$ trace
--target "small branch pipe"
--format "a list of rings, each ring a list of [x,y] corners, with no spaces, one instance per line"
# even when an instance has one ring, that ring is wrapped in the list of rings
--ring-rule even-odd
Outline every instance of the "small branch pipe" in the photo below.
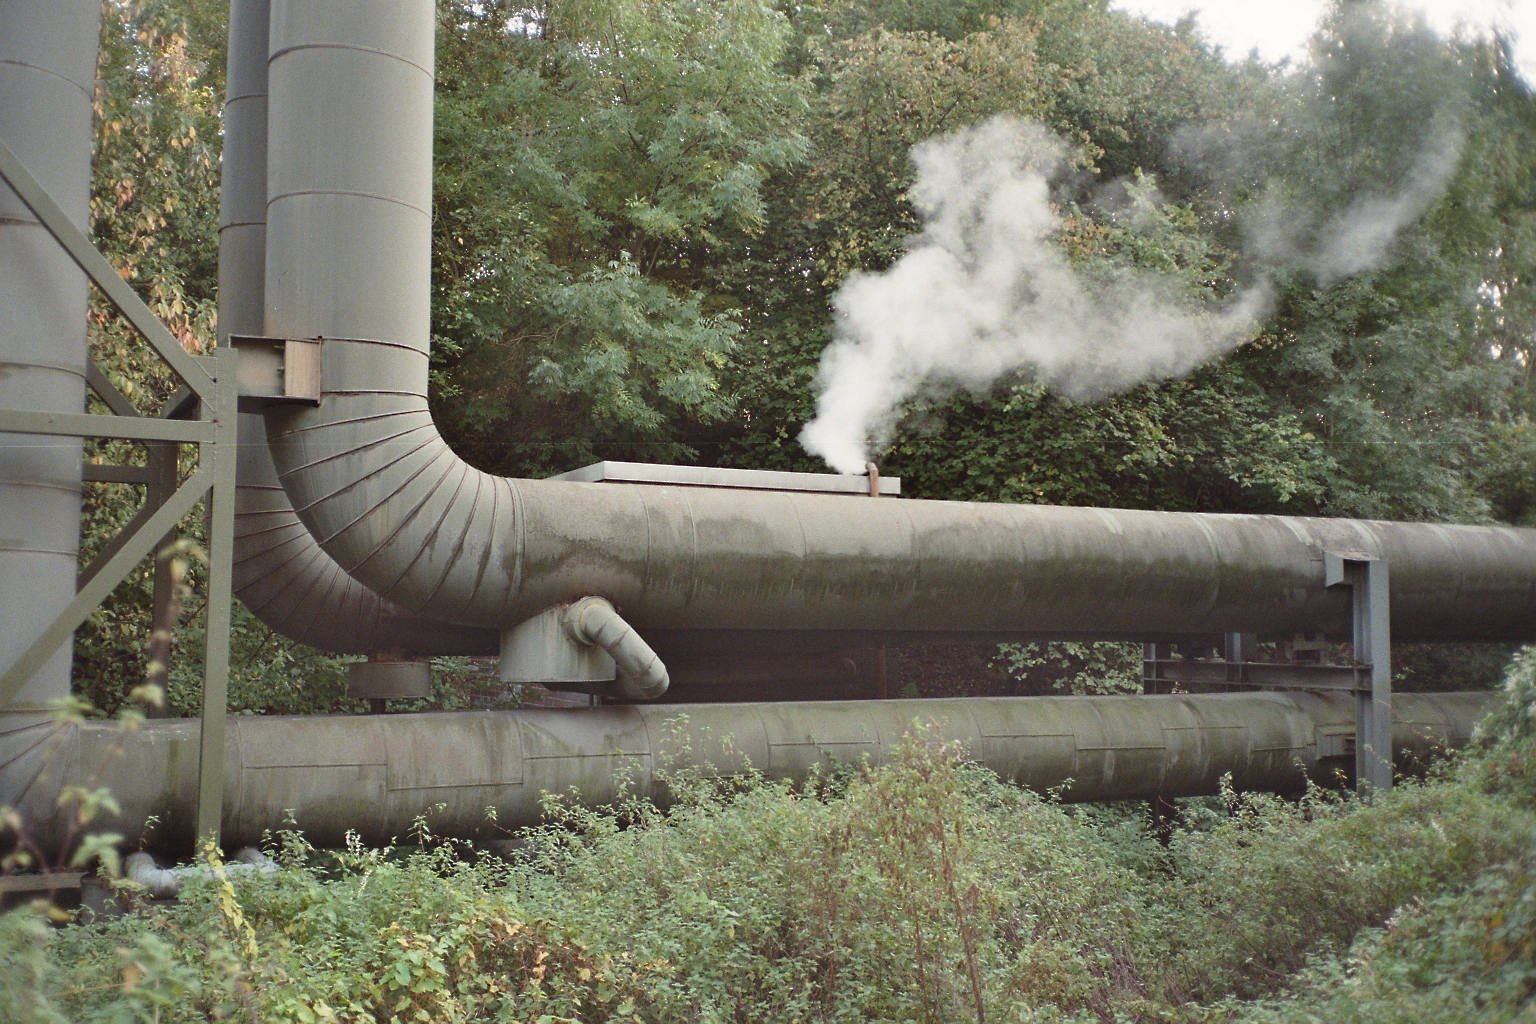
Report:
[[[1353,697],[1259,693],[1188,696],[1062,697],[689,705],[685,708],[641,704],[580,709],[288,718],[236,716],[229,723],[222,840],[231,845],[259,843],[265,830],[283,827],[290,808],[310,842],[338,846],[353,828],[371,843],[406,836],[414,817],[429,811],[435,833],[496,838],[507,828],[541,821],[541,794],[575,792],[587,804],[607,804],[629,790],[664,800],[666,769],[696,766],[731,773],[750,765],[772,779],[798,779],[831,761],[885,763],[915,722],[929,723],[936,738],[960,741],[969,756],[1009,780],[1043,791],[1070,781],[1064,799],[1080,801],[1213,794],[1228,771],[1239,789],[1291,791],[1309,777],[1325,782],[1352,764]],[[148,845],[164,845],[191,833],[196,787],[196,721],[152,721],[129,733],[105,724],[36,727],[21,745],[0,746],[0,805],[16,806],[33,840],[52,854],[68,838],[68,807],[59,806],[64,787],[110,785],[123,814],[98,824],[137,844],[151,815],[160,820]],[[1398,764],[1465,743],[1495,694],[1398,694],[1394,700],[1394,748]]]
[[[599,647],[612,657],[617,668],[617,681],[620,695],[628,699],[646,701],[658,699],[667,691],[669,680],[667,669],[657,654],[604,598],[586,597],[572,604],[566,611],[563,619],[566,630],[578,642]]]
[[[8,0],[0,5],[0,137],[78,227],[87,227],[93,135],[92,118],[101,0]],[[10,188],[0,183],[0,408],[15,411],[80,413],[85,402],[87,283],[83,273]],[[0,435],[0,667],[10,666],[74,598],[77,573],[82,482],[80,440],[36,435]],[[72,649],[68,641],[19,692],[12,710],[37,710],[68,695]],[[28,720],[9,716],[0,721],[0,731]]]
[[[301,520],[338,565],[389,601],[440,619],[502,629],[584,595],[602,595],[656,643],[671,630],[944,632],[1122,637],[1230,632],[1348,634],[1348,596],[1325,588],[1322,555],[1329,550],[1364,553],[1391,563],[1393,635],[1398,641],[1528,638],[1536,631],[1536,531],[1526,529],[916,501],[865,501],[841,496],[501,479],[477,471],[452,454],[435,428],[427,406],[434,5],[428,0],[273,1],[271,27],[265,335],[324,339],[322,400],[317,408],[285,407],[267,412],[268,433],[280,479]]]
[[[124,864],[124,876],[126,880],[143,888],[151,898],[162,899],[176,897],[189,879],[207,878],[213,874],[213,870],[208,864],[195,864],[164,868],[159,868],[152,854],[137,852],[128,857]],[[272,874],[278,870],[276,863],[255,847],[243,847],[222,867],[228,875],[253,874]]]
[[[407,654],[491,654],[498,649],[498,632],[424,618],[385,600],[343,571],[320,547],[295,514],[273,467],[263,421],[257,413],[240,415],[233,589],[248,609],[279,634],[324,650],[342,653],[368,653],[388,649]],[[221,345],[232,335],[260,335],[263,327],[267,167],[267,46],[270,15],[268,0],[239,0],[231,3],[219,246],[219,324]]]

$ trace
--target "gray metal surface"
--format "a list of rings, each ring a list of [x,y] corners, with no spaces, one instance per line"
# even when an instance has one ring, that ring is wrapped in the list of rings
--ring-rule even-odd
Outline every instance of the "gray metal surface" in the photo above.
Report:
[[[432,3],[274,2],[272,22],[265,336],[324,337],[322,402],[317,409],[282,408],[267,413],[268,434],[284,487],[306,526],[342,568],[391,601],[450,620],[502,628],[583,594],[607,597],[637,629],[937,632],[1131,637],[1199,632],[1348,633],[1349,597],[1324,586],[1323,550],[1357,550],[1391,564],[1393,632],[1401,640],[1522,638],[1536,630],[1536,530],[912,501],[853,501],[845,496],[638,484],[603,488],[569,481],[500,479],[475,471],[449,451],[432,422],[426,399],[431,179]]]
[[[345,717],[235,718],[229,722],[223,831],[226,844],[259,842],[264,830],[282,827],[290,809],[310,840],[338,845],[353,828],[373,843],[406,836],[413,817],[427,812],[436,835],[500,835],[500,829],[539,821],[541,794],[576,792],[588,804],[612,801],[627,780],[641,794],[664,797],[658,769],[696,764],[730,772],[749,762],[771,778],[802,778],[814,765],[885,761],[915,721],[931,723],[933,736],[962,742],[969,755],[1008,779],[1043,790],[1073,780],[1063,797],[1071,801],[1214,793],[1227,771],[1240,789],[1294,790],[1308,773],[1325,782],[1352,764],[1353,708],[1347,695],[1224,694],[1201,696],[984,699],[621,707]],[[136,845],[148,817],[160,816],[150,847],[177,846],[188,830],[196,722],[153,722],[128,735],[106,726],[38,727],[25,757],[0,769],[0,803],[19,807],[44,848],[56,849],[68,828],[56,804],[60,786],[110,782],[124,812],[118,820],[98,822]],[[1423,756],[1439,744],[1461,744],[1493,698],[1490,694],[1398,695],[1394,736],[1399,760]]]
[[[582,482],[641,483],[705,487],[717,487],[869,496],[870,484],[868,476],[863,475],[734,469],[609,461],[603,461],[553,476],[548,479]],[[900,477],[877,477],[879,496],[900,496]]]
[[[498,632],[426,619],[387,602],[341,570],[297,518],[273,467],[260,414],[242,414],[239,419],[240,441],[236,520],[235,591],[245,605],[275,631],[312,646],[340,653],[393,653],[490,654],[498,650]],[[219,324],[221,345],[233,335],[261,335],[263,323],[267,188],[267,120],[268,0],[238,0],[232,3],[222,170],[219,266]]]
[[[201,447],[199,472],[208,471],[211,477],[207,493],[208,575],[196,799],[193,836],[219,845],[224,792],[225,735],[229,667],[238,429],[237,415],[236,354],[225,348],[201,360],[209,369],[215,387],[203,404],[203,412],[216,425],[215,443]]]
[[[1361,792],[1383,791],[1391,788],[1392,770],[1390,761],[1392,684],[1389,596],[1390,565],[1367,557],[1355,557],[1328,552],[1324,558],[1327,583],[1350,589],[1352,605],[1352,647],[1355,661],[1370,667],[1368,685],[1356,691],[1357,746],[1355,772]]]
[[[371,660],[349,664],[347,696],[372,700],[415,698],[427,698],[431,696],[431,667],[428,661],[394,661]]]
[[[60,202],[68,219],[83,229],[87,219],[92,138],[91,124],[100,0],[8,0],[0,6],[0,138]],[[0,183],[0,410],[80,413],[84,406],[86,354],[86,278],[11,189]],[[81,509],[81,444],[77,438],[0,435],[0,669],[13,663],[74,598]],[[21,687],[14,708],[38,707],[68,695],[71,648],[65,643]],[[0,729],[25,720],[7,719]]]

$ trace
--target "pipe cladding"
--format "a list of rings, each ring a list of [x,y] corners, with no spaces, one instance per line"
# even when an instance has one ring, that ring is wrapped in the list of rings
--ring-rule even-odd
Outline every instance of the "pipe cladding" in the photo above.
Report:
[[[1323,552],[1334,549],[1388,560],[1392,573],[1392,628],[1397,641],[1529,638],[1536,629],[1536,531],[1528,529],[982,504],[496,478],[475,470],[449,451],[427,408],[434,5],[428,0],[393,3],[274,1],[271,21],[265,335],[324,338],[321,404],[268,411],[268,434],[282,482],[301,520],[343,569],[392,602],[443,619],[498,629],[585,594],[606,597],[642,632],[691,629],[1002,633],[1121,637],[1238,631],[1275,635],[1348,631],[1348,595],[1324,587]]]
[[[235,524],[234,590],[248,609],[273,629],[293,639],[329,651],[359,653],[489,654],[498,650],[499,633],[425,618],[388,602],[342,570],[298,519],[279,481],[266,440],[265,424],[257,413],[240,414]],[[267,70],[270,11],[268,0],[239,0],[231,5],[221,193],[219,264],[219,321],[221,345],[232,335],[260,336],[263,326],[267,167]]]
[[[100,0],[11,0],[0,5],[0,137],[78,228],[87,226],[93,109]],[[87,280],[63,249],[8,186],[0,185],[0,408],[17,411],[80,413],[85,403]],[[0,667],[13,664],[75,596],[82,487],[80,439],[37,435],[0,435]],[[34,710],[68,695],[72,646],[66,642],[20,690],[12,710]],[[21,718],[5,718],[0,729],[22,722]]]
[[[749,764],[770,779],[803,779],[814,766],[885,762],[917,721],[929,725],[932,738],[960,741],[969,756],[1009,780],[1041,791],[1068,783],[1063,799],[1077,801],[1211,794],[1229,771],[1238,789],[1291,791],[1309,777],[1326,782],[1351,764],[1354,720],[1352,697],[1266,693],[1177,696],[978,698],[935,700],[644,706],[330,717],[236,717],[229,722],[223,831],[225,845],[258,843],[264,831],[283,827],[291,810],[309,840],[338,846],[351,829],[375,844],[406,835],[413,819],[428,810],[435,834],[498,838],[502,829],[541,821],[540,795],[576,791],[584,804],[607,804],[626,791],[664,800],[667,768],[702,767],[729,774]],[[136,844],[151,816],[160,822],[147,845],[159,846],[191,834],[195,808],[197,723],[186,720],[150,722],[129,733],[109,725],[37,726],[25,757],[0,769],[0,803],[18,808],[35,839],[52,851],[68,840],[70,825],[57,800],[63,786],[110,783],[123,813],[97,824]],[[1394,700],[1394,751],[1399,766],[1465,743],[1495,694],[1400,694]]]

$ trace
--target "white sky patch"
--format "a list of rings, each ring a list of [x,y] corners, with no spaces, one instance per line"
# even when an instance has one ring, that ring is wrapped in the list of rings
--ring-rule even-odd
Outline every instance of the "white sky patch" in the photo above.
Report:
[[[1288,0],[1272,3],[1257,3],[1252,0],[1113,0],[1112,7],[1172,25],[1187,13],[1193,13],[1206,36],[1223,48],[1229,58],[1242,59],[1255,49],[1264,60],[1304,59],[1307,40],[1327,7],[1327,0]],[[1496,28],[1513,38],[1517,66],[1527,82],[1536,85],[1536,0],[1403,0],[1402,5],[1423,12],[1430,25],[1446,36],[1459,28],[1486,33]]]

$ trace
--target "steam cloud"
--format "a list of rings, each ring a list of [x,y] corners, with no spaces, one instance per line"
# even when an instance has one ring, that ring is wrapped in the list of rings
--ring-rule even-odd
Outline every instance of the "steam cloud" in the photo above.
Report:
[[[918,176],[912,195],[925,226],[904,255],[884,273],[852,275],[834,298],[834,337],[818,366],[816,415],[800,434],[801,444],[840,473],[861,473],[872,450],[890,439],[906,401],[917,395],[985,390],[1009,373],[1027,369],[1045,386],[1074,400],[1096,400],[1148,380],[1180,376],[1246,342],[1271,307],[1273,291],[1265,268],[1304,262],[1324,284],[1380,265],[1396,235],[1434,203],[1455,169],[1462,135],[1443,131],[1393,192],[1361,194],[1338,216],[1304,218],[1277,200],[1261,202],[1246,231],[1248,247],[1265,254],[1254,281],[1220,304],[1201,307],[1175,282],[1149,271],[1087,271],[1073,266],[1054,240],[1062,225],[1050,202],[1052,184],[1065,170],[1066,145],[1040,125],[1001,117],[921,144],[911,152]]]

